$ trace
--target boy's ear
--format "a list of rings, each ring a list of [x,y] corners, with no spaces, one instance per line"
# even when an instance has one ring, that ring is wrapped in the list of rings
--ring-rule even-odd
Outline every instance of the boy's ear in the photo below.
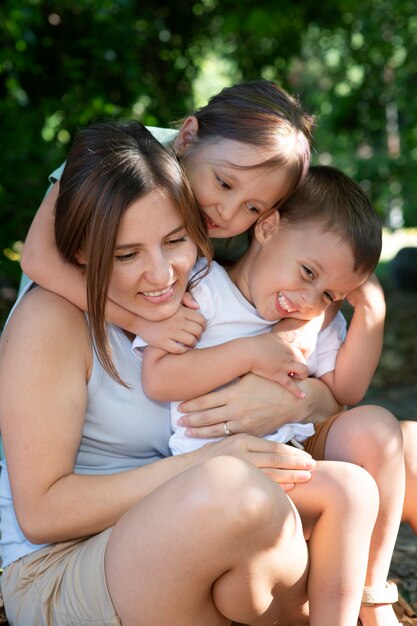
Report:
[[[271,213],[264,217],[261,217],[255,225],[254,231],[254,235],[257,240],[261,245],[266,242],[277,232],[279,228],[280,216],[278,210],[274,209]]]
[[[188,116],[183,123],[181,128],[174,142],[175,147],[181,156],[184,156],[188,148],[194,143],[198,136],[199,124],[197,118],[194,116]]]

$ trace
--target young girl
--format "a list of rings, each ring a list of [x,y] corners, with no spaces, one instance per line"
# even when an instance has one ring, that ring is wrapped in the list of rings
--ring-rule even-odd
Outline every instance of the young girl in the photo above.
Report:
[[[87,626],[154,626],[158,624],[209,626],[226,626],[232,621],[262,626],[275,622],[300,623],[305,617],[308,554],[298,514],[278,484],[308,480],[315,462],[303,451],[249,436],[236,437],[186,455],[169,456],[170,419],[168,406],[147,400],[140,383],[140,363],[131,354],[131,335],[104,321],[106,296],[154,323],[177,312],[198,253],[209,254],[204,225],[194,198],[177,162],[139,124],[126,125],[104,124],[80,132],[71,149],[56,207],[56,238],[60,255],[86,274],[89,308],[88,317],[67,300],[36,285],[21,298],[10,318],[0,342],[0,423],[6,457],[1,469],[1,542],[3,563],[2,590],[10,625],[62,626],[81,623]],[[376,488],[365,471],[358,469],[344,491],[346,506],[359,484],[363,485],[363,515],[369,518],[369,536],[376,510]]]

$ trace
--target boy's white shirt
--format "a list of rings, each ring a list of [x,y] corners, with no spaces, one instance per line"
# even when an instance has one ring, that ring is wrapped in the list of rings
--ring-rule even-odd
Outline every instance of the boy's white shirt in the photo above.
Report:
[[[276,322],[269,322],[259,316],[254,306],[248,302],[231,280],[224,268],[214,261],[210,271],[193,289],[192,294],[199,306],[199,311],[207,320],[206,327],[196,349],[214,346],[236,338],[255,336],[269,331]],[[307,361],[310,376],[320,377],[326,373],[334,370],[338,351],[346,336],[346,321],[340,311],[328,326],[318,333],[315,349]],[[185,435],[185,428],[176,425],[181,414],[178,410],[179,401],[171,404],[171,423],[174,432],[170,440],[170,447],[173,455],[194,450],[209,442],[218,440],[218,438],[208,439],[193,438]],[[315,433],[313,424],[290,423],[284,425],[265,438],[284,443],[293,440],[301,443]],[[137,356],[141,357],[142,350],[147,344],[137,335],[132,344],[132,349]],[[194,269],[195,273],[205,267],[207,261],[199,260]],[[213,365],[221,368],[221,363]]]

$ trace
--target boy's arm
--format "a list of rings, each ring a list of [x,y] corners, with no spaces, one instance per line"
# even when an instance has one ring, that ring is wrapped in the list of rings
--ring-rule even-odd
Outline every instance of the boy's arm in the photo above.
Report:
[[[22,270],[35,282],[45,288],[65,298],[82,310],[87,311],[86,281],[82,272],[74,266],[64,261],[57,250],[54,232],[54,209],[59,190],[59,182],[56,182],[42,202],[31,225],[25,242],[21,262]],[[149,322],[108,299],[106,305],[106,319],[124,329],[141,336],[151,345],[176,353],[181,353],[194,346],[204,328],[205,320],[199,312],[182,306],[176,315],[160,322]]]
[[[337,401],[342,404],[353,405],[361,401],[366,393],[376,369],[380,358],[382,349],[385,314],[385,300],[382,288],[376,277],[372,275],[363,285],[350,293],[347,298],[348,302],[354,307],[354,312],[350,323],[345,341],[340,348],[337,357],[335,370],[320,377],[329,387]]]
[[[150,398],[160,401],[176,401],[187,400],[211,391],[234,380],[244,374],[251,371],[279,383],[298,397],[305,397],[303,393],[294,382],[294,378],[302,379],[307,376],[307,369],[301,352],[279,335],[268,333],[259,336],[236,339],[216,346],[192,350],[180,355],[173,355],[148,346],[144,352],[142,372],[142,382],[145,392]]]

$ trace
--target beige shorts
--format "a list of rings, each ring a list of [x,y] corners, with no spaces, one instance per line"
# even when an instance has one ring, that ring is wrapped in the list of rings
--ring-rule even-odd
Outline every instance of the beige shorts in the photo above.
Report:
[[[28,555],[6,567],[1,580],[6,613],[11,626],[121,626],[121,622],[115,612],[107,587],[104,568],[104,555],[111,528],[89,538],[53,544]]]

